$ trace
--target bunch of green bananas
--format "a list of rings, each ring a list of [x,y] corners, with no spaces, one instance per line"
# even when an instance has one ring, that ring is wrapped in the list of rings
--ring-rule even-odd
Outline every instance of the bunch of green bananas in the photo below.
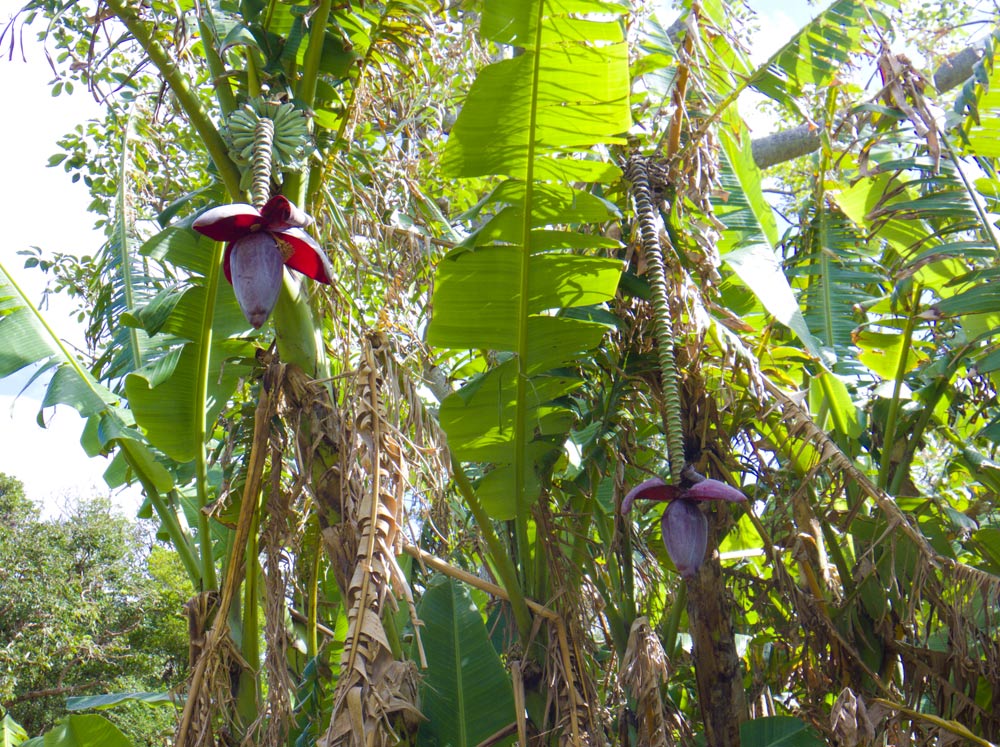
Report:
[[[262,118],[270,119],[274,127],[274,134],[270,149],[273,172],[296,170],[301,167],[311,147],[310,137],[306,115],[292,104],[269,101],[258,98],[250,101],[232,113],[227,121],[224,133],[230,149],[230,155],[240,168],[242,175],[241,188],[248,188],[252,177],[257,125]]]

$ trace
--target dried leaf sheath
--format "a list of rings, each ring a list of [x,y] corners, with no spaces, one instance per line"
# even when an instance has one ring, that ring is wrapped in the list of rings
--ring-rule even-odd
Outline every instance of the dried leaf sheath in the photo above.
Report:
[[[342,524],[349,524],[358,540],[353,568],[345,595],[348,611],[348,633],[340,665],[341,671],[334,697],[334,711],[328,731],[318,743],[321,747],[394,745],[416,726],[421,717],[416,704],[417,680],[415,664],[395,660],[382,619],[386,604],[396,606],[389,588],[392,583],[413,607],[406,582],[395,560],[407,472],[398,443],[390,434],[392,429],[379,402],[382,380],[370,342],[366,337],[362,366],[357,375],[352,451],[347,455],[352,477],[344,485]],[[331,528],[323,534],[329,547],[343,531]]]
[[[257,744],[263,747],[280,747],[287,743],[292,716],[291,693],[295,692],[295,686],[290,675],[287,660],[289,644],[286,622],[286,601],[289,582],[288,573],[288,559],[285,554],[285,549],[293,539],[291,528],[295,525],[296,515],[290,493],[282,489],[280,482],[280,470],[272,468],[270,488],[266,503],[266,519],[261,538],[261,550],[265,556],[265,584],[264,588],[266,657],[265,668],[267,675],[267,707],[261,710],[262,736]],[[272,442],[272,465],[280,464],[281,452],[278,444]]]
[[[667,658],[658,638],[653,632],[646,617],[638,617],[632,624],[626,650],[623,655],[620,675],[622,684],[636,702],[638,742],[649,747],[668,747],[672,744],[666,724],[660,689],[668,680],[669,670]]]
[[[233,561],[229,565],[215,612],[199,616],[202,627],[209,629],[204,638],[204,645],[199,647],[197,662],[192,661],[192,672],[188,697],[176,734],[175,743],[178,747],[197,747],[214,744],[213,725],[216,714],[230,712],[232,680],[239,678],[240,670],[249,666],[242,659],[230,636],[228,622],[230,606],[238,593],[245,571],[243,560],[254,522],[254,517],[260,493],[268,446],[271,420],[276,412],[285,367],[276,360],[267,366],[261,384],[259,401],[255,410],[253,440],[246,470],[246,476],[235,535],[233,541]],[[189,612],[192,630],[195,626],[196,613]]]

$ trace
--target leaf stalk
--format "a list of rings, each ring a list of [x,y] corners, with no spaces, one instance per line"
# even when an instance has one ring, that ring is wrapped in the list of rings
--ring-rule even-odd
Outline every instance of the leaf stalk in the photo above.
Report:
[[[515,619],[522,641],[528,640],[532,627],[532,619],[514,566],[495,531],[488,515],[478,498],[472,485],[459,462],[453,458],[452,463],[453,478],[466,503],[470,509],[481,532],[489,554],[510,600]]]

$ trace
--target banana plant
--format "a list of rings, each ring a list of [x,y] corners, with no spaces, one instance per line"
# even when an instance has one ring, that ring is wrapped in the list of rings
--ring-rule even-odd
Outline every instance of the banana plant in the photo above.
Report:
[[[12,267],[0,271],[0,377],[37,363],[52,376],[45,403],[71,403],[86,419],[84,446],[111,455],[114,480],[138,480],[191,577],[192,666],[176,742],[186,745],[231,738],[270,744],[574,743],[719,743],[821,743],[852,724],[865,731],[864,701],[893,715],[877,729],[920,739],[998,730],[981,693],[1000,690],[988,666],[1000,541],[990,503],[1000,478],[989,457],[997,429],[991,386],[996,368],[993,235],[992,56],[960,97],[961,131],[944,135],[926,124],[918,78],[886,46],[894,21],[881,5],[837,0],[759,67],[740,53],[739,24],[721,1],[686,4],[680,25],[601,0],[496,0],[439,11],[421,2],[136,5],[110,0],[109,66],[83,66],[81,74],[132,91],[134,131],[162,112],[190,126],[184,162],[198,178],[163,180],[157,233],[139,241],[128,157],[116,158],[119,187],[101,266],[109,276],[99,339],[123,343],[92,366],[65,347],[19,289]],[[824,148],[801,172],[786,172],[793,225],[782,236],[735,100],[748,87],[822,128]],[[871,49],[885,89],[862,103],[838,71]],[[49,0],[34,2],[51,17],[53,39],[89,39],[94,19]],[[976,683],[947,668],[946,644],[959,645],[977,669]],[[622,168],[639,153],[649,185],[640,201]],[[932,698],[956,696],[952,710],[930,713]],[[972,181],[964,158],[976,156],[986,178]],[[67,721],[58,734],[103,721]]]

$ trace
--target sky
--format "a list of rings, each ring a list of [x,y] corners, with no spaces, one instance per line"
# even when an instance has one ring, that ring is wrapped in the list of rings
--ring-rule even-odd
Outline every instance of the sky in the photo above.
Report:
[[[0,215],[4,225],[0,240],[0,260],[33,302],[40,303],[46,279],[38,270],[25,270],[19,251],[36,245],[48,253],[58,251],[85,254],[95,253],[103,242],[103,235],[92,227],[96,217],[86,211],[90,198],[82,182],[74,185],[61,167],[47,168],[48,158],[57,152],[56,142],[75,125],[100,116],[101,108],[87,92],[78,87],[72,95],[51,96],[52,73],[37,37],[39,23],[17,35],[13,58],[9,59],[10,30],[4,40],[0,62],[0,87],[5,103],[0,122],[0,139],[5,145]],[[23,391],[33,370],[0,381],[0,471],[23,481],[28,497],[43,503],[46,515],[57,515],[69,499],[109,493],[102,476],[108,462],[102,458],[88,458],[78,443],[84,421],[70,408],[62,407],[44,412],[45,429],[36,424],[44,389],[40,381]],[[751,51],[754,62],[762,61],[817,12],[806,0],[754,0],[751,4],[761,12],[761,31]],[[74,305],[61,298],[51,298],[45,314],[62,338],[76,346],[83,345],[83,330],[73,317]],[[124,512],[133,513],[141,500],[137,489],[112,494],[112,499]],[[740,106],[757,136],[770,129],[753,114],[753,101],[749,99]],[[25,0],[0,0],[0,22],[4,27]]]
[[[86,211],[90,198],[83,183],[73,184],[61,167],[47,168],[48,157],[57,152],[56,142],[76,124],[100,115],[100,106],[83,90],[53,98],[50,93],[53,75],[33,27],[17,37],[24,42],[23,57],[19,42],[15,47],[13,59],[9,59],[10,30],[5,37],[0,62],[0,89],[4,97],[4,112],[0,119],[0,142],[5,142],[0,207],[3,230],[0,235],[0,261],[34,302],[41,303],[46,278],[38,270],[25,270],[20,251],[36,245],[47,252],[95,253],[103,242],[103,235],[92,227],[96,217]],[[22,480],[28,497],[43,503],[46,516],[57,515],[70,499],[110,494],[102,476],[108,460],[88,458],[78,442],[84,422],[71,408],[61,407],[46,412],[47,428],[38,427],[36,420],[44,390],[39,381],[22,393],[33,369],[0,381],[0,471]],[[61,298],[52,298],[45,313],[62,338],[75,346],[83,345],[83,330],[73,317],[74,305]],[[134,513],[139,497],[135,490],[112,495],[113,502],[124,511]],[[12,0],[0,0],[0,29],[24,2]]]

